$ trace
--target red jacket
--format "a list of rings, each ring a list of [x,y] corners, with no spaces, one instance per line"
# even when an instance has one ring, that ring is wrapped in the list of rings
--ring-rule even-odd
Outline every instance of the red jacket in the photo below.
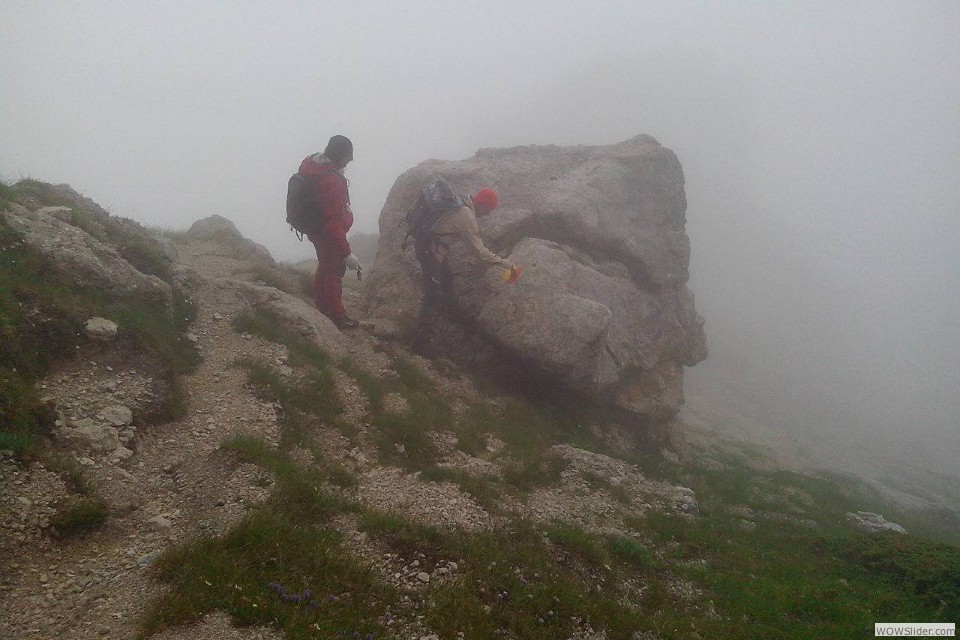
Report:
[[[305,158],[300,165],[299,174],[314,177],[316,203],[324,218],[322,234],[328,242],[337,248],[344,257],[352,252],[346,237],[354,221],[349,199],[348,182],[339,169],[324,155],[317,153]]]

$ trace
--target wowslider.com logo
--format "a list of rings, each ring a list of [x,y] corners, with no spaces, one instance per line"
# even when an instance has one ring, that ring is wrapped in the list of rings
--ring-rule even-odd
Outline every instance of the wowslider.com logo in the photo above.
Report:
[[[955,637],[955,623],[875,623],[875,637]]]

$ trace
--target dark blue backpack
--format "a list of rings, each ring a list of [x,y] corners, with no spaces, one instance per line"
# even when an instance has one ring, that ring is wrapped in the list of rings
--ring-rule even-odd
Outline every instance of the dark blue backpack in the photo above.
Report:
[[[415,204],[405,218],[407,233],[402,245],[404,249],[410,237],[414,238],[414,246],[417,257],[422,260],[429,248],[432,230],[435,224],[447,213],[464,205],[465,199],[457,194],[449,184],[441,180],[422,188]]]

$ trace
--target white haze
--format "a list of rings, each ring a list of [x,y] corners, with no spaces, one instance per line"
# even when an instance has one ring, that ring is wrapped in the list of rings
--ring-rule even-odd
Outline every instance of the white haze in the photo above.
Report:
[[[0,10],[0,176],[69,183],[118,214],[155,226],[180,229],[209,214],[222,214],[281,259],[310,256],[283,225],[285,180],[303,158],[337,132],[354,139],[357,160],[348,168],[359,231],[376,231],[378,212],[395,177],[426,158],[461,159],[479,148],[531,144],[609,144],[646,132],[677,152],[686,172],[693,289],[706,323],[712,358],[690,373],[693,383],[735,381],[741,393],[774,408],[783,429],[802,428],[814,439],[884,445],[942,469],[960,469],[960,6],[956,1],[856,2],[312,2],[6,2]]]

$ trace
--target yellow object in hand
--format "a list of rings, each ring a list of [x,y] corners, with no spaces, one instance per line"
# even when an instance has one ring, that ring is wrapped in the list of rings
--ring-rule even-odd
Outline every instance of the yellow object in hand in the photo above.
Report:
[[[510,269],[503,270],[501,277],[504,282],[508,284],[512,284],[519,280],[520,276],[522,272],[523,268],[522,266],[515,266]]]

